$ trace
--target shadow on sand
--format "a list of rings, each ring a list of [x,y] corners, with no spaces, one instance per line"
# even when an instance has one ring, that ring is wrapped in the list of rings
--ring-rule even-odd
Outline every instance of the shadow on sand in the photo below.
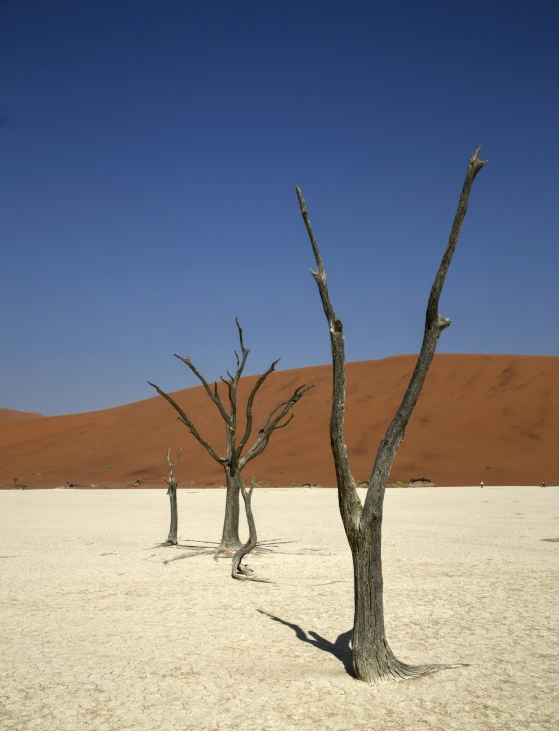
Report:
[[[220,543],[209,541],[204,541],[196,539],[181,539],[175,545],[164,542],[149,547],[142,550],[152,550],[159,548],[186,549],[186,548],[204,552],[209,551],[215,551]],[[277,547],[289,543],[293,543],[296,541],[281,541],[277,539],[269,539],[271,540],[259,541],[253,551],[254,554],[259,554],[276,551]]]
[[[295,632],[297,638],[301,641],[312,645],[323,651],[330,653],[340,661],[344,666],[347,673],[355,678],[352,661],[352,654],[350,646],[350,642],[353,630],[349,630],[339,635],[334,643],[327,640],[315,632],[311,631],[307,632],[298,625],[284,620],[261,609],[257,609],[258,612],[283,625],[287,626]]]
[[[142,550],[153,550],[158,548],[177,549],[190,549],[188,553],[182,553],[162,561],[165,565],[178,560],[204,555],[213,555],[215,560],[218,560],[217,549],[220,543],[193,539],[182,539],[176,544],[164,543],[160,543]],[[266,553],[272,553],[277,551],[277,547],[283,544],[295,542],[293,541],[280,541],[276,539],[259,541],[252,553],[257,556]],[[269,584],[274,582],[265,582]]]

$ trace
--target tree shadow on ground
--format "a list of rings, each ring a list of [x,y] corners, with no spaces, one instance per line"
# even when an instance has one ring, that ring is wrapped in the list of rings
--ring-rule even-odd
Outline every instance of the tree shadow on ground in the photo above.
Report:
[[[311,631],[307,632],[298,625],[282,619],[261,609],[257,609],[257,611],[273,620],[290,628],[295,632],[297,639],[309,644],[333,655],[343,664],[347,673],[353,677],[356,677],[353,669],[352,656],[350,645],[352,630],[349,630],[339,635],[334,643],[329,641],[315,632]]]
[[[216,562],[220,556],[216,553],[220,543],[193,539],[181,539],[177,544],[163,543],[159,543],[143,550],[153,550],[158,548],[177,549],[183,550],[190,549],[187,553],[182,553],[166,559],[162,562],[166,565],[178,560],[205,555],[213,555]],[[264,541],[259,541],[251,554],[258,556],[267,553],[271,553],[276,552],[278,546],[282,544],[295,542],[293,541],[280,541],[275,539]],[[232,558],[228,554],[226,558]]]
[[[179,539],[178,544],[171,544],[162,542],[142,550],[153,550],[157,548],[183,549],[187,548],[193,550],[203,552],[211,551],[211,546],[215,551],[219,545],[219,542],[208,541],[204,541],[196,539]],[[258,541],[256,546],[252,553],[257,554],[276,552],[276,549],[281,545],[289,543],[293,543],[296,541],[282,541],[274,539],[263,541]]]

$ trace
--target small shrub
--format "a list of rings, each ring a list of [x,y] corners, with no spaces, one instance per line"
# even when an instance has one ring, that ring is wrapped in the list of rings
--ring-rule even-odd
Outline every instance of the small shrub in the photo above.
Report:
[[[107,470],[112,468],[117,465],[115,463],[111,463],[107,465],[102,469]]]

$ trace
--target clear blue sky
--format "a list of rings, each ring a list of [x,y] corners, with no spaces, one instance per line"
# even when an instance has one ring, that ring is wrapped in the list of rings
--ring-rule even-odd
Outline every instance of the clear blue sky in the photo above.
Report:
[[[322,250],[335,307],[345,324],[348,360],[365,360],[418,351],[421,340],[426,299],[446,241],[469,157],[480,142],[489,163],[476,180],[463,233],[443,294],[441,313],[454,323],[441,337],[439,352],[559,354],[558,320],[559,2],[289,2],[189,2],[185,0],[1,0],[0,5],[0,86],[1,406],[53,415],[106,408],[153,396],[147,378],[168,391],[196,384],[192,374],[171,355],[187,353],[212,380],[234,363],[235,315],[239,315],[251,353],[247,373],[259,373],[280,354],[282,369],[330,362],[329,338],[316,287],[308,269],[314,263],[293,188],[301,185]]]

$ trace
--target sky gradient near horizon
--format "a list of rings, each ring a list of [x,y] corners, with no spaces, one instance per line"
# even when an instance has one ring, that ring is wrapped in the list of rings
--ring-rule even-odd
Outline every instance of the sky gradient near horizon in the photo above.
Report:
[[[250,354],[246,374],[261,372],[280,354],[282,369],[330,362],[328,330],[310,269],[314,262],[293,189],[301,185],[322,252],[334,305],[345,326],[348,360],[365,360],[419,351],[426,301],[449,232],[469,157],[480,143],[489,162],[475,182],[462,235],[442,296],[441,314],[452,319],[437,352],[559,354],[558,305],[559,8],[557,3],[352,2],[260,3],[106,0],[84,3],[67,0],[5,0],[0,3],[0,174],[2,278],[0,305],[3,313],[0,406],[52,415],[102,409],[154,396],[147,379],[169,391],[198,385],[193,375],[172,355],[188,353],[210,380],[234,365],[235,316],[240,317]]]

